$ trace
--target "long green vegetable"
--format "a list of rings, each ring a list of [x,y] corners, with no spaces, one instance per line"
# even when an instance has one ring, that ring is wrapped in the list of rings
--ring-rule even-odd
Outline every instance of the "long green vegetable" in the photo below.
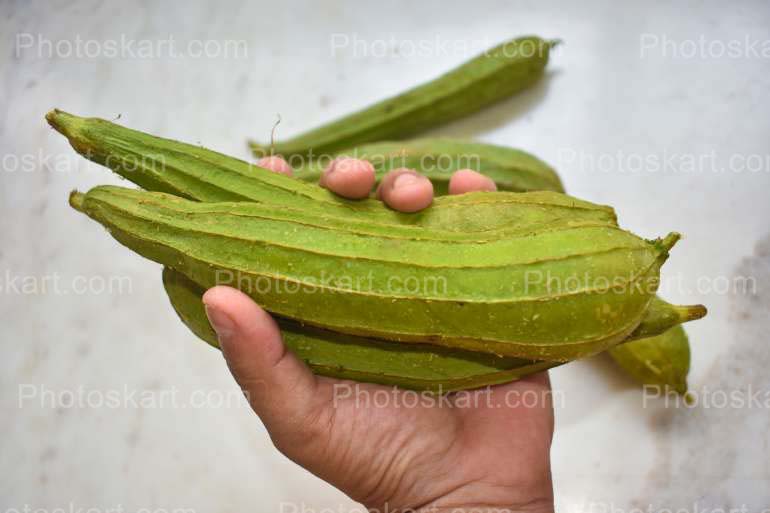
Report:
[[[436,392],[447,392],[507,382],[555,366],[556,362],[539,362],[514,358],[502,358],[492,355],[419,344],[402,344],[329,332],[278,318],[284,342],[289,349],[308,364],[315,373],[327,376]],[[218,348],[216,335],[209,324],[201,298],[205,290],[178,272],[165,268],[163,274],[164,287],[174,308],[181,319],[196,336]]]
[[[549,59],[550,48],[555,44],[535,36],[528,36],[507,41],[487,51],[438,78],[288,140],[270,146],[255,142],[250,143],[253,151],[260,156],[271,153],[287,156],[300,155],[324,155],[369,142],[403,139],[428,129],[465,116],[529,87],[541,77]]]
[[[285,206],[341,216],[363,216],[390,224],[418,224],[448,231],[462,232],[484,232],[508,226],[519,221],[497,202],[490,202],[483,197],[454,196],[431,208],[430,213],[404,214],[385,208],[376,200],[345,200],[324,189],[267,170],[241,160],[200,147],[154,136],[126,128],[102,119],[78,117],[55,109],[46,115],[48,122],[68,139],[73,148],[86,158],[107,167],[146,190],[163,192],[198,201],[251,201],[279,206]],[[533,205],[532,212],[543,210],[543,223],[551,216],[561,217],[569,212],[594,216],[598,220],[614,220],[613,209],[573,199],[563,203],[564,211],[545,210]],[[543,171],[543,177],[538,183],[558,184],[558,179],[546,165],[532,167],[525,157],[522,164]],[[511,162],[510,150],[484,145],[483,154],[496,155],[504,162]],[[511,188],[522,190],[527,188],[526,174],[519,174],[510,178]]]
[[[678,236],[647,242],[611,225],[566,221],[521,235],[486,241],[448,240],[440,234],[419,226],[387,226],[360,219],[322,218],[304,211],[274,208],[256,203],[194,203],[169,195],[102,186],[91,190],[87,195],[73,194],[70,203],[107,227],[116,239],[144,256],[178,270],[205,287],[226,283],[238,286],[273,313],[335,331],[399,341],[431,343],[525,358],[564,361],[599,352],[625,339],[638,326],[653,297],[659,269]],[[563,197],[557,193],[516,193],[517,200],[525,204],[530,194],[538,200],[546,194]],[[488,197],[504,199],[509,193],[491,193]]]
[[[505,382],[551,367],[556,362],[540,362],[420,344],[402,344],[362,337],[350,336],[319,329],[279,317],[278,321],[287,347],[293,351],[317,373],[328,376],[397,385],[409,388],[450,391],[462,388],[471,388]],[[194,334],[214,347],[218,348],[217,338],[208,321],[202,301],[205,289],[182,274],[170,268],[163,268],[164,287],[175,311]],[[678,323],[695,319],[693,308],[670,305],[656,298],[653,304],[636,330],[629,338],[633,339],[643,333],[659,332],[672,322],[671,314],[676,314]],[[629,342],[615,347],[624,347],[633,342]]]

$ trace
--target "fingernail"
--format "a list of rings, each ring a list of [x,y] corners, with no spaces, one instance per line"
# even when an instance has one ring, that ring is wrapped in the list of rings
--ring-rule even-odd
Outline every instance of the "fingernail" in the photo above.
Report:
[[[409,173],[405,173],[396,177],[393,183],[393,189],[400,189],[408,187],[422,180],[420,177],[414,174]]]
[[[235,324],[229,315],[217,308],[209,305],[205,305],[206,314],[212,327],[217,334],[220,343],[225,340],[231,337],[235,329]]]

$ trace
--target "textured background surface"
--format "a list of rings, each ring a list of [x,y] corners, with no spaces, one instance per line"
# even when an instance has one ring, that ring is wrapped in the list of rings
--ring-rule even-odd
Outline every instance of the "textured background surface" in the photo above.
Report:
[[[691,383],[700,404],[692,409],[647,399],[602,356],[552,372],[559,403],[553,457],[558,510],[571,513],[679,508],[694,512],[729,506],[759,512],[770,503],[770,352],[768,342],[770,303],[770,100],[770,8],[766,2],[493,2],[312,2],[299,2],[47,2],[0,2],[0,154],[3,163],[0,191],[0,263],[1,367],[0,509],[70,507],[213,511],[361,510],[339,493],[280,456],[240,397],[218,353],[195,340],[176,319],[162,292],[159,267],[122,249],[95,224],[66,207],[70,189],[119,181],[101,168],[81,160],[44,122],[43,114],[52,107],[121,121],[131,127],[247,157],[246,136],[266,139],[278,112],[284,119],[278,134],[285,137],[443,72],[484,47],[516,34],[533,33],[565,40],[538,88],[437,132],[526,148],[556,166],[571,194],[617,206],[622,225],[650,238],[675,229],[686,235],[664,268],[663,295],[671,301],[708,304],[709,317],[688,327],[694,351]],[[208,55],[194,59],[187,50],[194,40],[208,44]],[[243,41],[238,54],[226,40]],[[119,55],[107,51],[114,40]]]

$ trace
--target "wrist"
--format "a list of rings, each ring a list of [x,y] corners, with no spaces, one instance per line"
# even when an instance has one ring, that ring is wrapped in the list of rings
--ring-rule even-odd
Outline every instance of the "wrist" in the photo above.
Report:
[[[450,506],[427,506],[410,513],[554,513],[554,506],[552,500],[544,500],[529,504],[521,505],[504,505],[482,504],[473,504]]]
[[[470,486],[462,487],[419,508],[410,513],[554,513],[553,490],[550,477],[550,472],[542,479],[535,479],[525,484],[521,483],[514,487],[476,483]]]
[[[460,494],[453,494],[435,499],[429,503],[416,507],[397,507],[391,504],[386,504],[381,507],[368,506],[368,513],[555,513],[552,490],[550,486],[542,491],[542,495],[532,494],[525,498],[512,494],[507,499],[500,497],[499,490],[482,495],[472,493],[470,497],[464,493]]]

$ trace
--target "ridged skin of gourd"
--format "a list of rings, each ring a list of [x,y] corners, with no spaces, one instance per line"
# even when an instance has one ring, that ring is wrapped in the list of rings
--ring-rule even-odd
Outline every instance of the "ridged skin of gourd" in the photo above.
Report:
[[[435,240],[431,231],[421,226],[386,226],[364,219],[325,217],[301,210],[291,211],[253,203],[198,203],[163,194],[99,186],[84,196],[75,193],[71,203],[105,226],[117,240],[146,257],[173,268],[206,287],[222,284],[236,284],[271,312],[326,329],[405,342],[424,342],[517,357],[564,361],[600,352],[628,337],[641,320],[655,292],[659,270],[677,236],[649,242],[611,225],[576,224],[570,219],[525,234],[485,240]],[[516,195],[526,204],[527,193]],[[410,283],[418,283],[417,290],[410,290]],[[430,289],[440,282],[441,290]]]
[[[402,344],[330,332],[308,326],[283,318],[277,318],[285,345],[317,374],[338,378],[398,386],[403,388],[436,392],[448,392],[497,384],[515,380],[530,374],[555,366],[557,362],[541,362],[465,351],[421,344]],[[208,321],[201,298],[205,289],[170,268],[164,268],[163,281],[169,300],[182,321],[194,334],[214,347],[218,347],[217,337]]]
[[[465,116],[512,95],[532,85],[541,78],[549,58],[550,50],[554,43],[535,36],[527,36],[507,41],[485,52],[435,79],[387,99],[287,140],[268,145],[255,142],[250,143],[254,153],[260,156],[269,153],[287,156],[298,155],[321,155],[369,142],[406,138],[428,129]]]
[[[440,392],[448,392],[498,384],[512,381],[557,365],[557,362],[540,362],[420,344],[402,344],[368,338],[351,336],[314,328],[285,318],[278,318],[284,343],[317,374],[331,377],[398,386],[402,388]],[[184,324],[197,336],[212,346],[218,348],[217,336],[209,324],[202,301],[205,289],[180,273],[169,268],[163,268],[163,283],[171,304]],[[637,331],[650,331],[650,326],[659,326],[659,320],[652,316],[664,311],[677,312],[677,308],[654,299],[661,304],[656,308],[649,309]],[[685,310],[679,310],[679,323],[688,320]],[[665,315],[666,319],[671,320],[673,315]],[[625,347],[631,342],[616,347]]]
[[[48,122],[67,138],[74,149],[86,158],[107,167],[146,190],[164,192],[192,200],[211,202],[234,201],[249,201],[304,209],[329,215],[366,217],[386,224],[417,224],[437,229],[462,233],[471,232],[489,232],[520,223],[521,210],[505,210],[505,201],[517,202],[515,195],[509,195],[504,202],[500,197],[491,202],[487,197],[467,195],[442,197],[429,211],[415,214],[406,214],[383,208],[378,200],[346,200],[316,185],[275,173],[238,159],[197,146],[157,137],[96,118],[82,118],[55,109],[47,114]],[[527,200],[531,207],[528,217],[540,212],[544,223],[553,217],[573,216],[580,219],[590,218],[611,223],[617,222],[613,209],[572,198],[543,195],[543,205],[535,204],[533,195]]]

